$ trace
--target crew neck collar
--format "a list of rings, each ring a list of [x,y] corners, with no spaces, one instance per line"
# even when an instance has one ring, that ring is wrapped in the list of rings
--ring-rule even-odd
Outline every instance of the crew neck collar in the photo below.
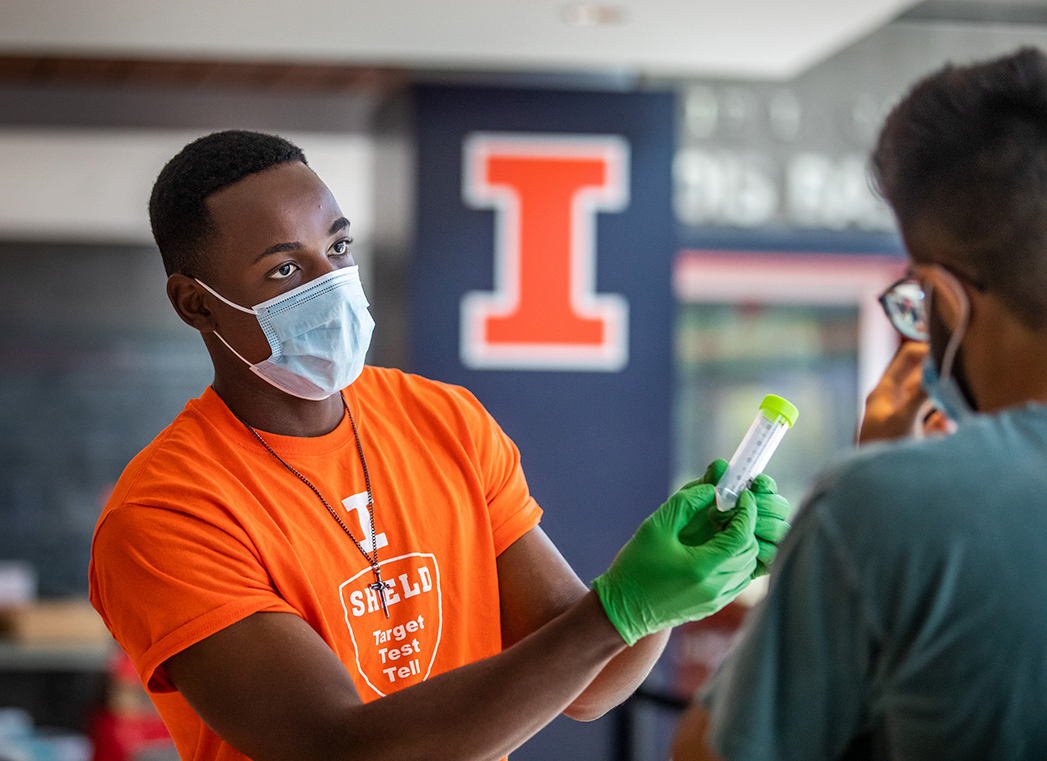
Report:
[[[294,456],[310,456],[327,454],[354,440],[352,425],[348,414],[343,414],[337,426],[330,432],[317,436],[297,436],[273,433],[256,427],[258,433],[272,449],[281,455]],[[250,451],[256,449],[266,455],[265,449],[247,427],[230,409],[212,387],[208,386],[199,400],[201,414],[231,435],[231,440],[239,447]],[[349,406],[355,404],[355,396],[347,389],[341,393]],[[360,426],[360,413],[354,409],[356,420]]]

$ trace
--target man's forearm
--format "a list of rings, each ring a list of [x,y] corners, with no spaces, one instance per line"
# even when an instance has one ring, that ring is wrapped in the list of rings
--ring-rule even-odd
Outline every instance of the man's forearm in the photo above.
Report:
[[[245,755],[257,761],[433,761],[494,761],[514,750],[568,707],[615,656],[626,648],[624,641],[607,617],[595,593],[588,593],[558,616],[501,653],[458,668],[366,704],[360,698],[342,663],[304,620],[290,613],[257,613],[209,637],[166,661],[166,669],[178,690],[212,730]]]
[[[645,637],[613,658],[574,702],[564,711],[565,715],[580,721],[590,721],[598,718],[630,696],[648,675],[662,653],[668,641],[670,631],[666,630]]]
[[[597,597],[591,592],[553,621],[501,653],[447,673],[409,689],[352,709],[352,730],[346,735],[347,745],[335,758],[440,759],[444,761],[498,759],[515,749],[567,708],[625,647],[624,641],[608,620]],[[388,731],[390,717],[412,717],[393,732]],[[379,755],[358,753],[363,746],[383,749]],[[609,676],[620,682],[625,681],[615,668]],[[641,652],[650,658],[647,645]],[[636,671],[635,665],[625,671]]]

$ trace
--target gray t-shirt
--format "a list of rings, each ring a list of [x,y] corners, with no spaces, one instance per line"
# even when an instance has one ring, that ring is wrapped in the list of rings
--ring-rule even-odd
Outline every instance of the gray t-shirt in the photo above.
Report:
[[[727,760],[877,758],[900,759],[1047,759],[1047,407],[1031,405],[990,416],[977,416],[950,437],[865,448],[827,472],[816,482],[777,558],[767,598],[749,615],[741,639],[702,697],[712,712],[711,745]]]

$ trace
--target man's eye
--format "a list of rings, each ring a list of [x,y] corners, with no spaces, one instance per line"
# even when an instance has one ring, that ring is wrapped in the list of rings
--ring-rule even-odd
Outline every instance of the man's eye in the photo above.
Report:
[[[350,254],[350,245],[353,239],[349,239],[341,240],[335,243],[332,248],[333,253],[338,256],[344,256]]]
[[[298,268],[296,264],[289,262],[287,262],[275,269],[272,274],[271,277],[275,279],[284,279],[291,276]]]

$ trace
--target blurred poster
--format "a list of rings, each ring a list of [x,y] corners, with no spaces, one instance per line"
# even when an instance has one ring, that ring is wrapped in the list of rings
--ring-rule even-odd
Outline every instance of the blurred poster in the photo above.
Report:
[[[897,347],[897,336],[881,312],[876,296],[900,275],[905,263],[898,256],[692,250],[679,253],[673,281],[677,300],[674,334],[675,401],[674,406],[674,481],[681,483],[701,475],[709,461],[718,457],[728,459],[750,425],[765,394],[774,393],[794,402],[800,412],[797,424],[786,436],[766,469],[796,509],[813,477],[835,458],[851,452],[864,399]]]

